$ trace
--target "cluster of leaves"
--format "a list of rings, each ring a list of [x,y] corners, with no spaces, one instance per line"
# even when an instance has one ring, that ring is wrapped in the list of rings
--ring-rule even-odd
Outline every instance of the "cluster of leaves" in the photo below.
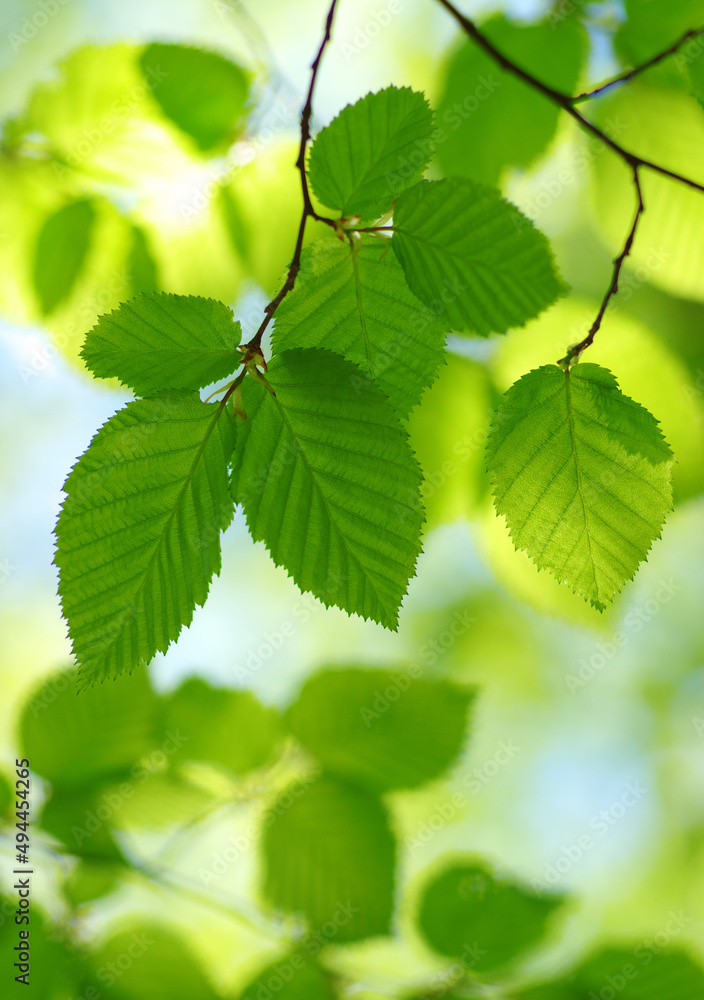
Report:
[[[409,891],[398,875],[404,852],[395,834],[394,796],[447,776],[465,749],[474,691],[454,682],[350,664],[313,673],[286,712],[265,707],[249,692],[214,688],[202,679],[190,678],[170,694],[156,695],[143,670],[77,694],[76,670],[50,677],[27,700],[20,719],[19,746],[44,784],[45,801],[34,836],[34,851],[54,850],[62,861],[61,887],[67,919],[56,925],[36,912],[32,919],[35,976],[29,995],[52,1000],[70,987],[74,996],[107,986],[118,1000],[238,997],[250,1000],[273,988],[283,999],[335,1000],[351,983],[339,948],[372,938],[400,933],[422,943],[428,960],[446,967],[408,995],[399,984],[399,997],[468,996],[490,984],[507,997],[581,1000],[627,968],[635,986],[623,996],[647,1000],[658,994],[691,1000],[700,996],[704,973],[681,951],[666,951],[643,962],[633,948],[600,952],[556,984],[526,987],[523,966],[534,951],[548,942],[555,920],[566,912],[564,896],[539,893],[474,856],[458,856],[422,874],[419,885]],[[124,886],[138,882],[178,893],[194,889],[191,883],[164,873],[165,848],[206,830],[211,816],[224,834],[240,810],[252,807],[258,832],[238,848],[238,861],[246,850],[258,851],[260,927],[268,927],[279,957],[263,965],[247,985],[225,993],[211,981],[175,926],[142,920],[110,925],[97,942],[78,941],[73,931],[94,906]],[[164,838],[156,860],[142,860],[138,834],[149,831]],[[224,869],[214,862],[198,882],[199,897],[204,904]],[[11,952],[15,940],[9,923],[0,929],[0,953]],[[412,907],[412,925],[403,931],[399,916]],[[249,955],[241,955],[242,968],[250,968]],[[213,904],[223,907],[221,890]]]
[[[335,232],[304,249],[298,281],[277,310],[268,374],[257,340],[241,347],[241,329],[226,306],[202,298],[146,293],[102,317],[88,335],[81,355],[89,369],[100,378],[117,378],[141,397],[108,420],[70,474],[57,530],[60,591],[75,654],[87,680],[110,678],[165,649],[206,598],[212,575],[220,570],[220,533],[231,521],[235,502],[242,506],[253,538],[262,541],[299,586],[323,601],[393,628],[420,549],[423,514],[421,474],[402,423],[442,365],[445,333],[500,334],[537,316],[564,291],[545,237],[496,190],[468,178],[419,180],[433,149],[433,115],[421,93],[390,87],[347,108],[317,136],[310,152],[308,178],[315,196],[338,215],[329,221]],[[488,456],[496,481],[497,509],[506,516],[514,538],[537,561],[601,609],[633,574],[659,530],[671,503],[669,472],[672,457],[651,415],[621,395],[612,375],[584,366],[571,374],[555,366],[516,385],[498,414]],[[201,402],[198,391],[242,367],[220,403]],[[544,396],[542,413],[529,404],[536,391]],[[551,380],[547,393],[532,384],[538,378]]]

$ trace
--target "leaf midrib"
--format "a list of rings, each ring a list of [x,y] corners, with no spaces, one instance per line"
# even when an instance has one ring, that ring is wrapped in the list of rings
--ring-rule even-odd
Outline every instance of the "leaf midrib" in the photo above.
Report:
[[[345,536],[337,525],[330,509],[328,501],[320,487],[313,469],[309,462],[306,454],[290,422],[278,396],[273,397],[282,419],[296,445],[297,450],[310,476],[316,490],[320,496],[330,521],[341,541],[348,556],[358,567],[360,572],[371,588],[380,607],[386,616],[386,608],[373,581],[349,547]],[[349,600],[349,582],[348,584],[348,602]]]
[[[366,318],[364,312],[362,301],[362,293],[356,252],[354,247],[351,251],[353,273],[358,309],[367,358],[368,368],[368,374],[374,378],[374,373],[371,352],[371,347],[366,325]]]
[[[582,489],[581,472],[577,454],[577,440],[574,425],[571,401],[570,373],[568,368],[565,372],[566,405],[572,452],[572,456],[575,466],[577,478],[577,490],[582,507],[589,552],[590,565],[597,599],[601,605],[600,589],[596,577],[596,572],[589,526],[587,515],[587,508]]]
[[[409,108],[401,120],[401,124],[396,125],[394,132],[388,134],[385,139],[381,150],[377,150],[373,151],[374,158],[364,169],[362,176],[351,193],[344,200],[344,204],[341,210],[344,214],[349,214],[349,205],[358,195],[365,185],[370,184],[374,181],[373,168],[379,164],[388,153],[386,151],[388,147],[392,147],[392,139],[397,138],[398,134],[406,128],[408,119],[413,117],[416,109]]]

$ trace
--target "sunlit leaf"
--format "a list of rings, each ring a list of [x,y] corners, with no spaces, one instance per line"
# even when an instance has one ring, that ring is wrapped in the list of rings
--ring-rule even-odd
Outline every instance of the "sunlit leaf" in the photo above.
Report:
[[[238,503],[242,503],[253,538],[265,541],[276,564],[284,566],[302,591],[310,591],[327,605],[335,605],[393,628],[419,551],[422,513],[417,497],[421,473],[407,443],[407,437],[384,395],[351,362],[327,350],[287,350],[270,362],[267,378],[277,393],[273,396],[251,378],[244,381],[243,398],[248,419],[238,431],[233,468],[233,492]]]
[[[50,314],[61,301],[69,296],[80,274],[90,247],[95,217],[93,206],[89,200],[81,200],[65,205],[47,219],[39,234],[36,246],[34,265],[34,283],[43,314]]]
[[[448,868],[425,887],[420,905],[419,925],[431,946],[441,954],[459,959],[470,969],[477,972],[487,972],[504,966],[538,943],[545,936],[549,919],[564,900],[559,896],[539,896],[532,890],[508,879],[496,877],[484,864],[470,863]]]
[[[344,217],[358,215],[364,219],[378,218],[392,204],[399,192],[420,179],[432,153],[433,114],[423,95],[408,88],[389,87],[374,94],[369,94],[353,105],[345,107],[336,118],[318,134],[310,152],[309,171],[311,185],[320,201]]]
[[[228,183],[221,186],[222,194],[218,194],[217,207],[223,222],[223,228],[231,247],[241,242],[246,249],[241,265],[267,293],[273,295],[281,285],[282,275],[292,257],[301,210],[300,195],[300,181],[293,167],[297,156],[297,146],[293,140],[278,140],[267,137],[266,141],[254,143],[251,149],[252,160],[233,169],[228,177]],[[327,227],[309,220],[304,241],[308,242],[328,232]],[[277,132],[285,126],[296,127],[296,117],[284,117],[275,118]],[[223,200],[230,194],[239,219],[235,219],[232,213],[223,212]],[[277,206],[272,225],[272,205]]]
[[[125,870],[122,866],[113,863],[88,860],[80,860],[63,882],[63,892],[72,906],[78,906],[95,901],[111,893],[120,884],[120,874]]]
[[[159,291],[158,267],[152,253],[149,239],[143,229],[137,226],[132,227],[132,244],[128,260],[128,273],[133,297],[145,293],[151,293]]]
[[[225,378],[240,364],[242,357],[237,349],[241,335],[240,324],[233,321],[232,311],[220,302],[196,297],[149,293],[121,305],[117,310],[103,316],[88,334],[82,352],[85,363],[95,376],[102,378],[116,377],[139,395],[147,395],[169,389],[200,388]]]
[[[486,438],[493,407],[493,391],[485,367],[448,352],[447,364],[442,367],[434,384],[424,392],[420,405],[410,414],[409,427],[412,447],[422,467],[424,476],[421,492],[429,528],[474,515],[489,486],[484,455]]]
[[[130,769],[151,746],[155,732],[155,698],[144,671],[139,670],[129,676],[123,676],[109,686],[95,686],[78,696],[78,678],[75,669],[51,676],[31,694],[23,709],[20,724],[20,740],[22,751],[31,761],[31,767],[38,774],[61,787],[75,787],[106,779],[116,778]]]
[[[393,248],[404,270],[411,291],[430,307],[444,308],[442,315],[457,331],[468,330],[484,335],[522,325],[537,315],[565,291],[555,267],[547,240],[518,209],[500,197],[498,192],[467,179],[456,178],[437,182],[423,182],[400,195],[394,213]]]
[[[675,502],[704,492],[704,464],[700,461],[704,450],[704,393],[698,382],[698,373],[677,356],[672,343],[629,313],[629,306],[641,284],[641,276],[624,272],[621,278],[621,288],[612,308],[608,310],[602,329],[582,359],[616,372],[621,390],[657,416],[664,435],[677,459],[672,469]],[[499,342],[490,363],[498,391],[503,392],[528,371],[565,354],[568,344],[577,342],[586,336],[599,308],[598,302],[571,297],[560,302],[522,330],[513,331]],[[669,333],[667,313],[662,318]]]
[[[193,1000],[216,1000],[218,995],[210,983],[205,971],[192,954],[186,941],[173,931],[157,924],[140,923],[129,925],[116,932],[91,953],[88,981],[91,986],[100,990],[109,989],[111,1000]]]
[[[156,127],[158,118],[164,121],[150,91],[163,80],[160,74],[146,78],[139,65],[141,47],[127,44],[114,44],[107,46],[85,46],[76,50],[60,63],[48,81],[39,83],[29,98],[26,120],[26,128],[47,138],[54,160],[53,167],[57,178],[72,178],[86,175],[133,186],[145,175],[162,176],[173,167],[173,157],[179,153],[178,140],[165,128]]]
[[[235,140],[237,126],[243,114],[248,94],[248,79],[243,70],[234,62],[215,52],[176,44],[153,43],[147,46],[140,56],[140,64],[147,81],[152,83],[151,92],[166,116],[194,140],[200,151],[210,152]]]
[[[265,764],[272,754],[281,736],[281,724],[276,710],[263,706],[250,691],[216,688],[199,678],[190,678],[168,697],[162,708],[163,725],[167,731],[175,733],[180,740],[172,758],[175,762],[199,760],[220,764],[235,774],[243,774]]]
[[[666,49],[674,43],[687,31],[701,26],[704,21],[704,3],[700,0],[672,0],[666,4],[653,0],[624,0],[625,18],[615,34],[615,46],[627,66],[634,66],[643,63]],[[677,84],[677,71],[692,59],[692,55],[700,52],[701,40],[695,39],[672,58],[648,72],[653,80]]]
[[[467,738],[468,712],[473,693],[451,682],[414,677],[403,671],[362,669],[358,666],[320,672],[308,680],[298,698],[289,709],[286,718],[291,731],[316,757],[327,771],[377,792],[418,786],[440,776],[456,762]]]
[[[704,194],[644,169],[641,179],[645,209],[628,263],[642,285],[645,280],[672,294],[704,302],[704,257],[701,234],[704,223]],[[704,113],[694,98],[675,90],[658,89],[637,81],[599,103],[598,121],[631,151],[704,184],[701,150],[704,144]],[[614,254],[623,246],[635,208],[635,200],[631,171],[609,151],[593,158],[595,210],[593,217]]]
[[[131,831],[150,830],[159,831],[174,827],[187,826],[202,815],[207,815],[214,805],[213,795],[176,774],[163,773],[164,761],[171,761],[173,757],[168,734],[158,749],[153,751],[135,768],[128,793],[123,786],[108,786],[100,793],[103,799],[114,804],[109,825],[119,830]],[[177,741],[180,735],[174,734]]]
[[[575,970],[556,981],[535,986],[516,994],[516,1000],[589,1000],[596,996],[613,994],[624,1000],[661,1000],[666,997],[670,1000],[698,1000],[704,993],[704,970],[683,951],[662,951],[660,947],[640,941],[631,948],[608,949],[591,956]]]
[[[75,788],[57,785],[48,801],[43,806],[39,820],[40,827],[65,848],[65,852],[85,861],[101,865],[107,863],[129,865],[114,836],[112,820],[125,795],[116,800],[111,796],[107,797],[100,777],[96,777],[91,784],[85,784]],[[133,771],[139,770],[136,764],[121,773],[125,784],[132,788]]]
[[[242,991],[239,1000],[260,1000],[270,992],[275,994],[278,1000],[333,1000],[338,994],[333,985],[333,978],[311,956],[310,951],[303,948],[284,955],[264,968]]]
[[[336,945],[389,933],[393,906],[395,843],[385,808],[377,798],[360,789],[329,778],[322,778],[306,787],[296,783],[283,792],[265,817],[262,848],[265,867],[264,894],[273,906],[286,912],[304,914],[312,930],[324,935],[327,943]]]
[[[58,522],[56,563],[60,572],[59,592],[84,683],[113,677],[164,650],[191,620],[195,607],[205,602],[212,576],[220,571],[220,532],[231,521],[232,509],[225,470],[234,444],[234,425],[229,411],[196,400],[169,397],[131,402],[102,426],[64,483],[67,494]]]
[[[516,547],[525,549],[539,568],[546,569],[598,608],[606,606],[633,575],[661,531],[664,519],[672,504],[670,469],[673,457],[652,414],[619,391],[617,380],[608,370],[584,362],[565,372],[556,365],[546,365],[524,376],[510,388],[498,410],[487,445],[487,461],[493,479],[496,511],[504,515]]]
[[[6,996],[21,996],[31,1000],[61,1000],[79,995],[83,969],[81,957],[69,940],[66,932],[53,927],[36,904],[31,908],[31,925],[15,923],[14,916],[17,910],[17,895],[13,899],[0,897],[0,909],[3,915],[0,925],[0,961],[7,974]],[[21,961],[19,931],[29,932],[29,956],[28,969],[14,967],[14,963]],[[26,980],[14,982],[15,976],[26,974]]]
[[[557,105],[503,69],[471,39],[467,38],[449,60],[444,92],[438,106],[436,139],[438,160],[446,174],[472,177],[485,183],[495,185],[506,167],[527,168],[543,153],[554,136],[560,111]],[[587,50],[587,34],[575,17],[551,17],[534,24],[510,22],[504,15],[496,15],[482,25],[482,30],[500,51],[550,86],[566,94],[573,94]]]
[[[303,254],[301,270],[292,293],[286,297],[277,311],[273,345],[276,351],[296,347],[321,347],[344,354],[384,391],[403,416],[418,402],[423,388],[433,381],[443,359],[446,328],[441,319],[425,306],[409,291],[404,274],[388,244],[369,238],[352,248],[333,238],[315,241]]]

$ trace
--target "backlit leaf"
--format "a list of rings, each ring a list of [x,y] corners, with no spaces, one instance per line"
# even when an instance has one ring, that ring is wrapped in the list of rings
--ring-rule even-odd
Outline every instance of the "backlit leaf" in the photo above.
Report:
[[[446,328],[441,315],[437,316],[410,292],[404,274],[388,244],[369,237],[353,249],[334,238],[319,239],[303,252],[301,270],[292,293],[286,297],[277,311],[273,345],[277,351],[295,347],[321,347],[344,354],[378,384],[401,414],[406,415],[419,399],[423,388],[432,382],[443,359]]]
[[[233,516],[225,469],[235,442],[232,415],[218,406],[184,398],[166,397],[131,402],[103,425],[64,483],[67,494],[56,528],[57,542],[56,562],[60,573],[59,591],[74,650],[86,682],[112,677],[165,650],[192,618],[195,607],[205,602],[212,576],[220,571],[220,534]]]
[[[375,94],[369,94],[353,105],[344,108],[336,118],[318,134],[311,149],[309,163],[310,182],[317,197],[326,205],[344,217],[358,215],[364,219],[378,218],[391,205],[400,191],[416,182],[422,175],[432,153],[433,114],[423,95],[408,88],[389,87]]]
[[[404,270],[411,291],[432,308],[444,308],[443,317],[458,331],[467,330],[487,335],[493,332],[502,333],[536,316],[565,291],[564,286],[557,274],[547,240],[517,208],[501,198],[498,192],[467,179],[456,178],[437,182],[422,182],[399,197],[394,213],[392,246]]]
[[[262,848],[265,866],[264,894],[273,906],[288,913],[304,914],[312,930],[325,935],[326,943],[336,945],[389,933],[393,906],[395,843],[385,808],[377,798],[356,787],[324,777],[304,788],[296,784],[283,792],[265,818]]]
[[[220,302],[197,297],[147,293],[121,305],[117,310],[101,316],[96,326],[88,334],[81,354],[87,366],[99,378],[117,377],[139,395],[147,395],[169,389],[200,388],[225,378],[240,364],[242,356],[237,349],[241,335],[240,323],[234,322],[231,310]]]
[[[565,372],[556,365],[546,365],[525,375],[506,393],[491,430],[487,448],[488,465],[493,478],[496,511],[504,515],[515,546],[526,550],[538,567],[546,569],[601,610],[633,575],[661,531],[665,516],[672,506],[671,474],[672,454],[652,414],[619,391],[617,380],[608,370],[585,362]]]
[[[393,628],[419,551],[422,510],[419,500],[420,472],[403,431],[387,399],[351,362],[326,350],[287,350],[273,359],[266,377],[277,393],[275,397],[249,377],[243,384],[243,401],[249,419],[239,428],[233,467],[233,489],[236,500],[242,504],[253,538],[265,541],[276,564],[284,566],[302,591],[310,591],[327,605],[335,605]]]

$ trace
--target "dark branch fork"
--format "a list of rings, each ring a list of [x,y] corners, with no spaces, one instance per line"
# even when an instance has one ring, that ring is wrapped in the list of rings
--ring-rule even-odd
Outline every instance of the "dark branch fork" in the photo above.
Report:
[[[580,113],[574,105],[581,101],[591,98],[618,84],[628,82],[636,76],[674,53],[691,39],[704,34],[704,28],[693,29],[687,32],[672,46],[635,68],[614,78],[597,88],[572,97],[549,86],[515,63],[496,48],[471,19],[467,17],[449,0],[437,0],[457,22],[466,34],[470,37],[496,62],[505,70],[517,77],[546,97],[572,117],[582,129],[593,135],[608,147],[631,168],[637,198],[637,209],[623,249],[615,260],[611,281],[600,307],[598,314],[587,336],[579,343],[570,347],[566,356],[557,363],[567,365],[591,345],[600,327],[611,298],[617,293],[621,271],[625,261],[631,251],[640,219],[645,209],[639,173],[640,168],[647,169],[704,193],[704,185],[628,151]]]
[[[591,345],[600,327],[611,298],[617,293],[622,267],[631,251],[640,219],[645,209],[639,173],[640,168],[648,169],[704,193],[704,185],[630,152],[582,115],[575,107],[577,103],[596,96],[617,84],[624,83],[678,51],[687,41],[704,34],[704,28],[692,29],[667,49],[631,70],[613,78],[592,91],[586,91],[574,97],[552,88],[515,63],[494,46],[471,19],[466,16],[449,0],[438,0],[463,29],[497,64],[545,96],[572,117],[582,129],[589,132],[631,167],[637,198],[637,209],[623,249],[614,262],[611,281],[590,331],[582,341],[570,348],[566,356],[558,363],[567,365]],[[325,49],[330,41],[333,21],[338,0],[332,0],[326,19],[323,37],[311,68],[311,76],[306,100],[301,113],[300,146],[295,166],[299,172],[303,201],[303,209],[293,254],[284,283],[278,293],[265,307],[263,320],[254,336],[243,348],[245,366],[222,400],[223,406],[241,383],[248,370],[257,364],[264,365],[261,349],[262,338],[277,308],[294,286],[300,267],[306,224],[309,218],[322,222],[339,232],[336,220],[318,214],[312,204],[306,173],[305,157],[310,134],[314,90]]]

